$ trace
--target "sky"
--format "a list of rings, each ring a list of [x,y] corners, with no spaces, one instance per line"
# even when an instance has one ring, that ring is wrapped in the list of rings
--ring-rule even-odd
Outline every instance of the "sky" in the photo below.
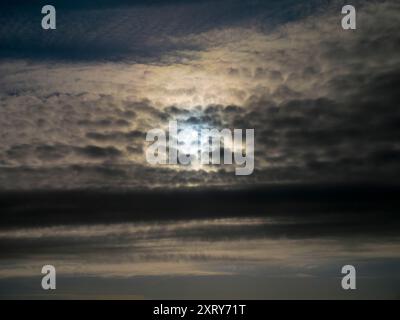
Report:
[[[246,298],[400,298],[400,280],[395,271],[400,265],[398,202],[400,159],[400,54],[400,4],[396,1],[351,1],[357,12],[357,30],[343,30],[341,25],[343,1],[330,0],[172,1],[86,0],[77,2],[55,0],[57,30],[43,30],[41,8],[47,1],[7,0],[1,3],[0,24],[0,298],[114,298],[223,297]],[[234,175],[235,165],[189,166],[153,165],[146,161],[146,133],[153,128],[166,129],[171,120],[190,128],[255,129],[254,172],[246,176]],[[344,292],[340,287],[340,267],[348,263],[358,265],[363,281],[356,292]],[[62,285],[53,294],[40,289],[40,265],[55,264]]]

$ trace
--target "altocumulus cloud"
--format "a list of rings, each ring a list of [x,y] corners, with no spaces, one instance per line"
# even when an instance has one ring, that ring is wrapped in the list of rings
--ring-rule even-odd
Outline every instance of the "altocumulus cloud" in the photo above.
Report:
[[[139,186],[226,185],[281,182],[326,182],[361,181],[396,182],[400,152],[398,145],[400,115],[397,106],[400,97],[397,88],[400,80],[399,38],[397,34],[400,6],[394,1],[371,1],[358,3],[357,32],[344,32],[340,26],[340,11],[342,3],[337,1],[315,1],[314,5],[291,1],[278,5],[273,2],[245,4],[235,1],[219,1],[209,11],[210,3],[157,2],[152,4],[121,2],[114,4],[106,1],[97,10],[88,1],[76,7],[61,1],[57,33],[46,34],[34,28],[31,8],[16,18],[16,8],[9,3],[8,14],[0,16],[6,25],[1,31],[0,126],[0,175],[3,189],[42,187],[51,188],[132,187]],[[233,180],[228,172],[233,168],[224,167],[211,171],[148,167],[143,154],[145,131],[155,127],[165,128],[169,120],[177,120],[190,125],[202,124],[219,128],[254,128],[256,133],[256,169],[252,176]],[[64,178],[62,184],[53,176],[55,171]],[[233,9],[226,13],[226,5]],[[11,26],[15,32],[9,37]]]

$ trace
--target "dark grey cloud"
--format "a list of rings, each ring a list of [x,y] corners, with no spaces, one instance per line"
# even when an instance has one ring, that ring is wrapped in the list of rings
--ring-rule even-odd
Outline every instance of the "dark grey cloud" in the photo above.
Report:
[[[121,155],[122,153],[117,148],[113,147],[107,147],[103,148],[98,146],[93,145],[89,145],[89,146],[82,147],[80,148],[76,148],[76,152],[85,156],[92,158],[101,158],[116,157]]]
[[[360,224],[360,233],[364,226],[369,224],[371,233],[375,225],[377,232],[384,232],[385,228],[380,229],[381,224],[386,226],[387,230],[396,230],[398,221],[397,212],[399,204],[397,196],[398,187],[392,186],[356,185],[312,185],[300,184],[296,186],[291,185],[254,187],[248,188],[244,187],[231,190],[219,190],[215,188],[204,188],[196,190],[168,191],[156,189],[151,192],[147,190],[133,192],[128,190],[122,191],[103,190],[93,191],[62,191],[2,192],[1,197],[1,204],[4,209],[1,218],[2,229],[16,226],[23,221],[24,226],[31,226],[39,222],[46,225],[92,223],[118,223],[122,222],[178,220],[253,216],[252,217],[278,218],[283,223],[297,221],[293,226],[294,230],[320,236],[331,232],[341,234]],[[91,169],[115,176],[124,176],[124,170],[118,172],[116,167],[113,171],[105,166],[98,166]],[[75,171],[84,170],[84,167],[75,167]],[[152,173],[148,170],[144,175],[148,175]],[[137,169],[137,175],[143,170]],[[326,229],[321,227],[326,223]],[[356,221],[362,217],[362,221]],[[61,172],[59,177],[63,177]]]
[[[94,127],[103,128],[116,126],[117,127],[125,127],[130,125],[130,122],[124,119],[100,119],[96,120],[82,120],[78,121],[78,124],[83,126],[86,127]]]
[[[127,142],[132,142],[135,140],[142,139],[142,141],[145,137],[145,133],[142,132],[137,130],[132,130],[134,131],[125,132],[113,131],[108,133],[90,132],[89,132],[85,135],[90,139],[98,141],[112,142],[113,141],[120,142],[129,141]]]
[[[399,263],[398,252],[398,188],[377,188],[373,186],[307,186],[303,185],[262,188],[249,190],[223,191],[216,189],[174,192],[157,191],[152,193],[90,192],[85,191],[65,192],[0,193],[0,204],[5,210],[1,217],[0,240],[0,283],[17,284],[20,278],[34,275],[44,261],[50,261],[57,266],[58,279],[71,275],[79,279],[88,275],[94,278],[105,275],[115,283],[115,276],[137,279],[150,274],[159,282],[165,276],[194,274],[204,279],[204,274],[224,274],[233,282],[243,275],[262,281],[269,277],[279,277],[285,284],[306,277],[308,286],[315,276],[319,281],[333,277],[336,288],[338,270],[349,261],[357,266],[359,279],[395,279]],[[363,282],[362,295],[372,293],[373,289],[365,287],[365,280],[358,280]],[[76,296],[84,286],[79,285],[70,292]],[[243,296],[256,293],[253,288]],[[384,290],[379,292],[380,297],[388,293]],[[123,287],[115,291],[123,294]],[[392,280],[390,288],[397,287]],[[334,293],[329,291],[328,298]],[[299,297],[304,297],[303,290]]]
[[[9,160],[24,160],[28,159],[32,160],[36,158],[43,161],[56,161],[64,158],[70,155],[77,155],[86,158],[104,159],[117,157],[122,155],[122,152],[118,149],[111,146],[105,147],[101,147],[93,145],[81,146],[83,147],[67,145],[56,144],[54,145],[16,145],[7,150],[7,153]]]
[[[44,1],[39,1],[34,4],[28,1],[6,1],[0,17],[2,28],[0,32],[0,58],[16,58],[89,61],[98,60],[127,60],[159,62],[163,54],[175,52],[175,58],[181,60],[176,53],[178,49],[196,50],[199,46],[189,43],[169,41],[169,37],[195,34],[218,28],[247,24],[256,17],[267,27],[275,26],[280,23],[301,18],[313,13],[318,6],[326,6],[327,1],[313,0],[313,5],[304,6],[293,0],[278,1],[258,1],[247,3],[235,0],[213,1],[132,1],[125,0],[113,1],[104,0],[73,3],[62,0],[51,2],[57,9],[57,31],[47,32],[41,29],[40,24],[41,17],[40,10],[43,5],[49,4]],[[152,41],[156,37],[157,41]]]

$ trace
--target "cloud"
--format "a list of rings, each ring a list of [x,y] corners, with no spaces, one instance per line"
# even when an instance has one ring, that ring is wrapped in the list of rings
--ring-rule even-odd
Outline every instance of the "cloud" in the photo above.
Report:
[[[82,2],[55,1],[58,16],[56,33],[40,30],[38,5],[17,0],[0,13],[0,217],[0,287],[13,290],[15,283],[4,278],[35,277],[43,264],[54,263],[61,278],[96,276],[140,282],[143,277],[174,277],[174,284],[185,275],[203,282],[208,275],[214,287],[229,291],[227,285],[235,285],[238,292],[265,298],[264,288],[279,280],[267,297],[277,297],[276,288],[289,283],[301,298],[311,282],[300,288],[288,280],[328,279],[320,291],[329,297],[337,287],[338,269],[350,261],[358,266],[364,280],[360,295],[369,297],[381,291],[366,289],[365,280],[384,279],[392,289],[399,263],[398,189],[400,118],[398,107],[400,70],[398,20],[400,5],[395,1],[361,1],[352,3],[357,7],[357,31],[343,31],[340,26],[342,1],[217,1],[172,1],[120,1]],[[235,177],[232,166],[149,166],[144,157],[146,131],[155,128],[168,129],[169,120],[177,120],[182,126],[196,128],[202,127],[255,129],[255,170],[251,176]],[[284,286],[283,298],[287,298],[288,286]]]
[[[117,149],[113,147],[109,147],[103,148],[97,146],[91,145],[85,147],[76,149],[77,153],[86,156],[90,158],[104,158],[120,156],[123,153]]]
[[[0,33],[0,50],[2,58],[25,58],[33,60],[73,60],[78,61],[111,60],[151,61],[159,63],[162,56],[169,53],[175,53],[167,59],[181,60],[184,56],[178,55],[177,50],[190,50],[198,48],[194,43],[171,41],[171,37],[186,36],[241,23],[248,24],[248,21],[257,18],[262,21],[268,21],[268,25],[275,25],[279,22],[302,17],[313,12],[315,6],[304,7],[291,0],[286,0],[278,5],[274,1],[245,3],[227,0],[213,2],[211,11],[209,1],[138,1],[118,0],[84,1],[72,4],[63,0],[56,0],[51,3],[57,8],[57,28],[55,33],[45,32],[37,23],[41,17],[40,8],[47,3],[42,1],[34,4],[28,1],[21,0],[16,2],[7,1],[1,14],[2,26]],[[315,5],[321,4],[321,0],[312,0]]]
[[[105,142],[112,141],[121,142],[125,141],[132,142],[136,139],[142,139],[145,137],[145,133],[142,132],[137,130],[132,130],[134,131],[125,132],[121,132],[115,131],[107,133],[91,132],[87,132],[86,137],[93,140]]]
[[[321,274],[326,276],[328,265],[342,263],[351,257],[351,261],[362,263],[390,259],[396,262],[399,257],[399,242],[397,237],[387,238],[377,238],[372,242],[365,233],[358,234],[356,229],[357,238],[351,233],[341,232],[340,228],[350,227],[351,222],[342,220],[332,221],[305,220],[299,225],[297,220],[283,220],[272,218],[248,217],[204,219],[187,219],[176,221],[158,221],[115,224],[101,224],[70,226],[57,226],[42,228],[28,228],[17,230],[0,230],[0,237],[3,249],[0,260],[10,262],[0,266],[0,278],[15,277],[34,275],[43,259],[50,259],[57,267],[57,272],[65,276],[73,275],[78,276],[86,275],[107,277],[155,276],[224,274],[237,276],[252,271],[253,275],[277,269],[276,275],[297,278],[299,274],[306,274],[311,277]],[[343,235],[339,239],[336,233],[325,233],[322,238],[313,233],[319,229],[326,227],[328,223]],[[14,264],[23,262],[24,268]],[[290,237],[283,236],[288,233],[292,233]],[[351,245],[347,240],[351,237]],[[299,232],[293,234],[293,229]]]
[[[122,16],[148,17],[158,7],[137,5],[126,8],[103,7],[110,19],[100,27],[115,25],[116,33],[102,32],[89,36],[69,30],[74,41],[99,45],[113,41],[142,48],[146,59],[136,60],[136,53],[122,50],[124,56],[133,58],[77,60],[66,62],[62,59],[15,59],[1,60],[0,71],[5,76],[0,79],[0,123],[1,127],[0,164],[4,181],[14,181],[0,185],[4,189],[32,186],[34,177],[41,176],[46,187],[57,188],[59,181],[50,176],[57,171],[68,176],[62,186],[68,188],[105,186],[119,188],[158,185],[173,187],[208,184],[231,186],[283,182],[363,182],[396,183],[399,128],[398,93],[394,88],[400,79],[397,33],[399,5],[394,1],[366,2],[358,5],[358,32],[347,32],[341,29],[338,17],[339,2],[333,2],[316,10],[303,8],[303,12],[291,19],[284,15],[305,5],[288,1],[287,9],[259,3],[249,6],[248,12],[242,12],[240,2],[231,2],[232,12],[215,23],[207,23],[227,5],[223,0],[213,11],[204,15],[205,3],[184,5],[176,2],[155,15],[160,18],[149,21],[141,35],[147,41],[136,41],[136,29],[123,35],[135,23],[142,25],[137,19],[125,19],[119,24],[114,21],[122,9]],[[232,177],[232,167],[179,168],[168,166],[157,168],[149,167],[144,156],[146,131],[155,128],[166,129],[170,120],[178,120],[182,125],[227,128],[256,129],[255,170],[251,177],[243,178]],[[191,21],[189,29],[186,18],[170,18],[179,11],[196,13],[197,24]],[[123,178],[104,179],[105,169],[123,171]],[[151,54],[147,52],[149,42],[159,47]],[[79,176],[66,174],[72,168],[79,168]],[[271,25],[265,21],[270,15],[277,17]],[[89,7],[88,19],[98,14]],[[162,33],[155,32],[166,25],[170,26]],[[168,51],[163,50],[164,41],[168,42]],[[80,10],[71,10],[71,19]],[[147,174],[136,174],[140,169]],[[251,15],[252,9],[260,14]],[[99,54],[107,54],[98,48]]]

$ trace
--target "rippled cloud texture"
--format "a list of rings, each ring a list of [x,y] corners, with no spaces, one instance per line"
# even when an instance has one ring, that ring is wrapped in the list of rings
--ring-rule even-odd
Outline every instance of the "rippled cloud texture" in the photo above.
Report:
[[[59,277],[58,298],[197,298],[398,298],[400,293],[398,270],[400,263],[398,201],[400,162],[400,35],[400,3],[396,0],[351,2],[357,8],[357,30],[342,30],[341,23],[343,1],[316,0],[248,1],[135,1],[121,0],[79,1],[53,0],[57,13],[57,30],[41,30],[41,1],[7,0],[1,3],[0,21],[0,297],[48,297],[37,285],[42,264],[56,264]],[[255,169],[251,176],[234,176],[235,165],[207,166],[152,166],[145,159],[146,131],[155,128],[167,129],[170,120],[188,127],[255,129]],[[346,295],[340,288],[341,267],[345,264],[356,264],[361,284],[357,292]]]
[[[222,1],[215,3],[161,3],[153,5],[119,3],[96,8],[87,3],[75,8],[60,2],[58,29],[52,33],[34,27],[30,11],[17,17],[12,6],[1,18],[4,23],[0,35],[3,56],[0,66],[1,141],[0,152],[0,180],[2,189],[111,187],[118,188],[215,184],[222,185],[249,183],[332,181],[385,181],[397,179],[392,173],[399,170],[398,123],[399,41],[397,33],[400,8],[396,1],[363,2],[358,5],[357,31],[344,31],[341,27],[340,2],[262,2],[243,3]],[[181,172],[175,168],[149,166],[144,158],[145,134],[151,128],[165,128],[170,119],[189,125],[201,124],[221,128],[254,128],[256,135],[256,169],[252,177],[232,178],[232,167],[200,168]]]

